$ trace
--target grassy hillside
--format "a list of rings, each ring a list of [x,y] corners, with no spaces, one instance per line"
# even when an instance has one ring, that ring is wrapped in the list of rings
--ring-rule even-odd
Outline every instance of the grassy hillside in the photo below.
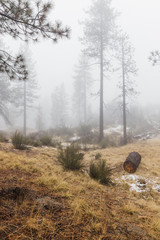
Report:
[[[83,240],[103,240],[132,240],[139,239],[143,240],[154,239],[160,239],[160,152],[160,140],[147,140],[121,147],[96,150],[85,152],[84,159],[86,169],[78,172],[64,171],[57,160],[57,150],[52,148],[34,148],[22,151],[13,149],[12,145],[0,143],[0,239],[21,240],[37,239],[52,240],[68,240],[72,239]],[[108,164],[112,169],[112,178],[113,184],[110,186],[104,186],[93,180],[89,176],[87,171],[90,161],[92,161],[97,153],[100,153],[102,159],[106,159]],[[123,162],[131,151],[138,151],[142,156],[142,161],[136,173],[131,176],[123,170]]]

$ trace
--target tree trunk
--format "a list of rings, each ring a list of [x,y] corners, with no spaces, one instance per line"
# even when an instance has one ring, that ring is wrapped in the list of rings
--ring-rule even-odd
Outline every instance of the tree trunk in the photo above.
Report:
[[[104,129],[103,123],[104,125],[103,120],[103,63],[101,60],[101,69],[100,84],[100,124],[99,122],[100,126],[98,127],[100,127],[100,131],[99,140],[100,141],[102,140],[104,135],[103,134],[103,127]]]
[[[86,125],[87,119],[87,96],[86,87],[87,89],[86,82],[86,75],[84,71],[84,77],[83,75],[84,79],[84,125]]]
[[[103,118],[103,70],[104,72],[103,66],[104,62],[102,61],[104,61],[103,50],[103,27],[102,16],[102,12],[101,15],[101,36],[100,51],[100,120],[99,125],[100,131],[99,138],[99,142],[102,141],[104,135],[103,134],[104,123]],[[103,7],[102,5],[101,8]]]
[[[123,165],[124,170],[128,172],[128,173],[132,173],[136,172],[137,169],[141,161],[141,155],[137,152],[131,152],[126,159]]]
[[[127,144],[127,134],[126,127],[127,129],[126,124],[126,91],[125,80],[125,76],[124,61],[124,52],[123,41],[122,44],[122,70],[123,86],[123,91],[122,89],[123,93],[123,143],[126,144]]]
[[[23,133],[25,137],[26,135],[26,81],[24,81],[24,124]]]

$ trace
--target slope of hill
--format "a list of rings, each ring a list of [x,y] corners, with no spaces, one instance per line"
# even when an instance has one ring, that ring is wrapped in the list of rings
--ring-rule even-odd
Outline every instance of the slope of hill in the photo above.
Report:
[[[160,239],[160,146],[160,140],[148,140],[127,145],[123,147],[89,151],[85,153],[84,158],[86,169],[81,172],[64,171],[57,161],[57,150],[52,148],[33,148],[29,150],[21,151],[13,149],[9,144],[0,144],[0,151],[0,239],[25,240],[23,239],[66,240],[76,239],[79,240],[103,240],[136,240]],[[86,171],[90,161],[92,161],[97,153],[101,153],[102,159],[106,159],[107,163],[112,169],[112,178],[113,184],[106,187],[91,179]],[[131,151],[138,151],[142,156],[142,160],[140,166],[135,174],[130,175],[124,171],[122,166],[125,159]]]

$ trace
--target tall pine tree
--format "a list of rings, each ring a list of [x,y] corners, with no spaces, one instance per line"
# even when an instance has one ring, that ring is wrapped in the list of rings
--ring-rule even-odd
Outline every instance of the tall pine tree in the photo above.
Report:
[[[85,20],[84,25],[84,36],[82,40],[83,43],[85,47],[86,53],[92,58],[98,60],[98,62],[100,70],[100,108],[99,131],[99,141],[101,141],[103,137],[104,122],[103,119],[103,104],[104,86],[103,88],[104,82],[104,70],[105,64],[107,61],[107,52],[110,48],[112,46],[112,42],[114,38],[116,30],[116,26],[115,22],[116,14],[114,10],[111,6],[111,0],[94,0],[92,5],[88,11],[87,10],[88,18]]]
[[[27,73],[28,71],[27,77],[25,81],[15,81],[12,83],[13,87],[14,101],[15,105],[20,109],[20,112],[23,112],[23,132],[24,136],[26,136],[27,130],[27,118],[29,121],[29,114],[27,114],[29,109],[30,108],[34,109],[35,107],[35,102],[38,96],[37,95],[38,85],[35,74],[33,68],[34,68],[34,64],[32,62],[31,58],[30,58],[28,50],[27,50],[24,55],[25,55],[25,62],[27,69]]]

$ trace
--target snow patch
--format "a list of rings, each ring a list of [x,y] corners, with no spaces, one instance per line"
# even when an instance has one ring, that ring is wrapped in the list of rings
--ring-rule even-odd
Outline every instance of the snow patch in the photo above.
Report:
[[[143,192],[146,190],[142,190],[139,186],[134,183],[128,185],[130,185],[130,191]]]
[[[124,175],[120,178],[123,180],[131,180],[136,181],[140,178],[139,177],[138,175]]]
[[[122,184],[122,181],[128,184],[130,188],[129,190],[131,191],[142,192],[146,192],[151,190],[149,189],[153,189],[155,191],[160,192],[160,184],[158,183],[154,180],[146,178],[141,176],[131,174],[129,175],[124,175],[119,178],[115,179],[117,182],[121,182]],[[158,181],[158,178],[157,179]]]
[[[156,191],[160,192],[160,184],[157,184],[153,186],[153,189]]]

